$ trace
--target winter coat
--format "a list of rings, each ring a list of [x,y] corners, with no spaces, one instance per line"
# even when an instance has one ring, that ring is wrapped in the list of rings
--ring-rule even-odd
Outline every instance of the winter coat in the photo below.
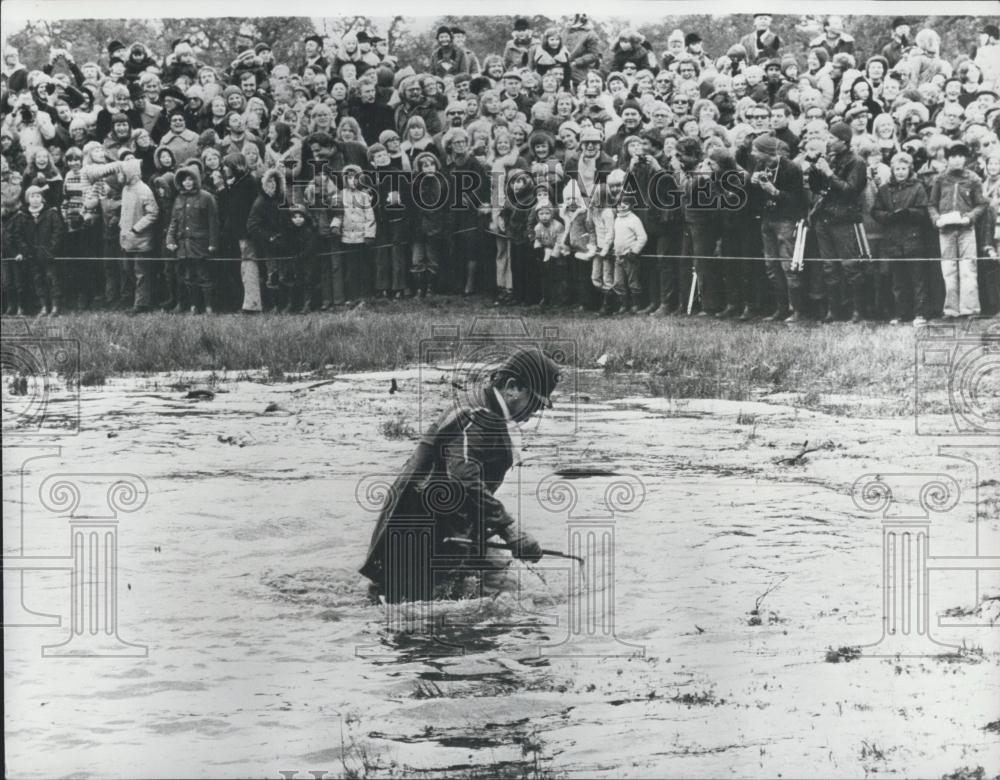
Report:
[[[275,194],[271,196],[262,191],[258,195],[251,209],[247,222],[247,235],[253,243],[258,257],[262,259],[279,257],[285,254],[285,237],[289,229],[288,214],[286,209],[282,207],[285,199],[284,177],[277,170],[269,170],[264,173],[261,181],[262,189],[265,182],[271,180],[275,181],[277,188]]]
[[[759,35],[756,30],[743,36],[739,42],[746,50],[748,64],[755,64],[762,60],[778,58],[781,45],[780,37],[772,31],[768,30]]]
[[[237,251],[238,242],[248,237],[248,219],[258,194],[257,179],[248,171],[244,171],[239,177],[229,184],[220,197],[221,246],[226,251]]]
[[[883,226],[883,249],[886,257],[903,257],[918,256],[925,252],[925,240],[927,233],[929,200],[925,189],[914,175],[903,182],[893,180],[879,188],[872,211],[872,217]]]
[[[215,198],[201,189],[201,179],[197,167],[180,168],[175,177],[178,193],[174,203],[166,240],[167,246],[177,246],[176,255],[179,259],[199,259],[207,257],[215,253],[219,246],[219,217]],[[189,191],[184,188],[183,183],[188,177],[194,181],[194,188]]]
[[[814,207],[814,212],[817,219],[832,223],[857,223],[861,221],[861,196],[867,182],[867,167],[853,152],[844,151],[830,162],[832,176],[827,177],[813,167],[809,173],[809,190],[820,197]]]
[[[159,210],[151,189],[141,180],[141,161],[133,157],[125,161],[84,167],[81,172],[88,181],[93,182],[110,175],[122,173],[125,179],[125,184],[121,191],[121,204],[118,224],[121,250],[132,253],[149,252],[155,248],[156,227]]]
[[[750,195],[752,199],[761,201],[761,208],[757,210],[769,221],[797,221],[804,215],[806,203],[803,175],[801,169],[787,158],[779,158],[777,168],[772,183],[779,191],[778,195],[772,196],[756,185],[751,185]]]
[[[369,193],[360,189],[345,189],[339,192],[336,200],[337,214],[331,222],[331,228],[335,233],[339,231],[342,243],[346,245],[355,245],[362,244],[376,237],[376,223],[374,211]]]
[[[37,216],[32,216],[25,207],[21,212],[14,232],[17,237],[17,252],[23,255],[25,259],[46,262],[55,259],[59,252],[64,229],[62,219],[57,209],[45,206]]]
[[[575,153],[566,157],[564,169],[566,179],[576,181],[580,188],[581,194],[584,199],[589,199],[592,193],[586,188],[585,183],[580,176],[580,157]],[[611,156],[601,151],[596,159],[594,188],[604,183],[608,175],[615,167],[615,163]]]
[[[158,146],[167,148],[172,152],[178,165],[182,165],[192,158],[199,158],[198,135],[193,131],[186,129],[177,134],[172,131],[167,132],[159,141]]]
[[[365,103],[359,100],[349,104],[347,114],[357,120],[361,129],[361,135],[369,144],[377,141],[384,130],[395,130],[395,121],[394,112],[391,107],[377,102]]]
[[[600,41],[592,26],[588,25],[584,27],[571,27],[566,36],[565,44],[569,54],[569,62],[571,70],[571,78],[574,83],[583,83],[589,70],[599,71],[601,66]]]
[[[424,120],[428,136],[433,136],[442,130],[442,121],[438,108],[424,99],[415,104],[409,104],[402,102],[396,107],[394,117],[395,129],[402,136],[409,118],[415,115],[419,116]]]
[[[406,215],[406,204],[411,178],[408,173],[404,172],[398,162],[383,168],[373,167],[367,178],[367,184],[376,195],[375,211],[377,224],[381,225],[393,222],[404,222]],[[391,205],[390,200],[394,201]]]
[[[542,45],[533,50],[532,67],[540,76],[551,71],[559,74],[560,84],[564,89],[569,89],[571,77],[571,70],[568,51],[564,46],[554,52]]]
[[[528,67],[531,63],[534,51],[540,43],[536,40],[532,40],[525,45],[519,45],[512,37],[507,43],[502,54],[504,71],[515,70]]]
[[[387,550],[394,547],[394,521],[401,519],[408,523],[423,519],[432,530],[434,555],[468,555],[467,548],[444,544],[444,539],[450,537],[484,539],[511,526],[514,520],[494,495],[513,464],[513,448],[504,418],[493,390],[485,388],[464,403],[444,413],[427,431],[390,489],[374,529],[365,562],[360,571],[379,586],[389,602],[428,598],[430,594],[420,591],[420,582],[430,581],[432,572],[414,569],[388,571]],[[462,495],[465,499],[446,506],[432,496]]]
[[[439,47],[433,52],[432,59],[431,72],[437,76],[455,75],[461,73],[469,74],[471,66],[468,55],[465,49],[451,45],[447,47]]]
[[[968,217],[971,223],[975,223],[987,205],[979,177],[971,171],[964,169],[956,172],[947,170],[938,176],[931,189],[929,201],[929,213],[931,220],[935,225],[941,214],[957,210],[962,215]],[[947,232],[969,226],[956,225],[941,229]]]
[[[451,210],[448,206],[447,181],[442,173],[435,174],[416,174],[413,179],[412,191],[413,201],[408,210],[412,234],[416,237],[424,237],[428,236],[445,237],[451,232]]]
[[[505,202],[500,214],[504,224],[504,231],[511,242],[518,244],[532,243],[534,239],[533,226],[534,208],[536,201],[536,195],[534,181],[529,179],[528,186],[515,195],[510,184],[524,172],[513,170],[509,174]]]

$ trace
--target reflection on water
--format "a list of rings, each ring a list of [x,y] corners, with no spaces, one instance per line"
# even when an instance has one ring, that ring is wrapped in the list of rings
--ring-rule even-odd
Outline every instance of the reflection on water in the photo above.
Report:
[[[560,398],[530,441],[532,455],[497,494],[546,548],[572,552],[571,519],[613,525],[613,567],[578,572],[572,562],[547,557],[534,568],[517,562],[503,569],[503,586],[469,592],[466,598],[387,607],[373,602],[358,570],[376,516],[356,503],[356,486],[365,475],[391,473],[405,461],[414,442],[382,436],[379,422],[398,415],[415,424],[416,373],[399,371],[397,393],[388,394],[385,375],[326,386],[239,384],[198,403],[123,381],[82,392],[83,429],[51,467],[40,460],[26,487],[25,549],[39,555],[63,554],[66,519],[40,514],[29,500],[50,469],[134,472],[147,482],[151,496],[141,517],[121,519],[119,621],[125,636],[149,646],[149,658],[108,662],[39,658],[38,645],[58,642],[61,629],[5,630],[7,762],[13,776],[268,776],[325,769],[333,776],[544,776],[546,772],[655,776],[774,775],[790,766],[853,777],[864,772],[837,708],[848,694],[865,709],[850,709],[850,728],[873,734],[901,696],[930,714],[938,711],[948,689],[922,672],[884,674],[877,664],[823,664],[824,649],[877,639],[881,586],[878,519],[857,517],[847,491],[857,474],[892,468],[903,450],[933,457],[932,446],[901,434],[899,421],[841,420],[758,404],[754,427],[736,424],[741,405],[650,400],[642,378],[581,374],[576,399]],[[970,744],[971,725],[985,709],[967,698],[960,729],[935,724],[934,751],[897,766],[902,774],[929,774]],[[37,612],[66,615],[69,587],[63,572],[28,573],[27,603]],[[640,480],[646,493],[641,508],[609,517],[600,513],[608,482],[624,474]],[[550,472],[572,483],[577,495],[573,517],[538,504],[537,485]],[[4,540],[19,536],[7,517],[20,517],[20,484],[4,464]],[[804,439],[838,442],[792,470],[775,461],[798,451]],[[977,667],[962,668],[963,686],[988,696],[997,686]],[[961,547],[966,524],[951,523],[934,540]],[[946,606],[962,603],[961,579],[942,584]],[[577,435],[558,437],[571,427],[570,403],[578,410]],[[446,383],[433,386],[438,407],[446,405]],[[572,610],[596,610],[602,620],[583,621]],[[5,605],[21,593],[5,587]]]

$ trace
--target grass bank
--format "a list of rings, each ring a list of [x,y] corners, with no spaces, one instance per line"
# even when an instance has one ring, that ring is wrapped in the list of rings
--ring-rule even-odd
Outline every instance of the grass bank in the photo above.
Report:
[[[567,352],[567,360],[587,369],[601,365],[607,371],[648,371],[651,391],[659,395],[743,400],[774,391],[798,393],[807,403],[815,395],[840,394],[899,400],[901,413],[912,411],[918,339],[927,339],[909,327],[840,324],[791,327],[782,324],[721,322],[699,318],[598,317],[511,309],[498,315],[520,317],[531,335]],[[432,307],[408,301],[335,314],[244,316],[239,314],[207,316],[153,314],[135,317],[114,313],[71,314],[45,324],[61,326],[64,336],[80,341],[82,373],[94,377],[166,371],[207,370],[234,372],[265,369],[274,377],[290,372],[384,370],[413,364],[421,360],[421,345],[449,327],[466,338],[477,317],[498,317],[497,311],[463,301],[438,302]],[[991,323],[975,322],[971,327],[980,333]],[[496,330],[497,323],[488,319],[485,325]]]

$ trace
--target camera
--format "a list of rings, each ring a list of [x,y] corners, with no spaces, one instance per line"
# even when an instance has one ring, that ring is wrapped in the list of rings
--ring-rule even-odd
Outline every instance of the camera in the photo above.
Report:
[[[19,109],[19,114],[22,122],[27,124],[32,122],[34,118],[34,114],[31,109],[27,106],[21,106]]]

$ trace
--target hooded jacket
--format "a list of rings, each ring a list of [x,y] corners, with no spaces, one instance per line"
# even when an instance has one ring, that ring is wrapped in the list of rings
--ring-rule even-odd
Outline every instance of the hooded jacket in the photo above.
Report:
[[[346,245],[358,245],[376,237],[376,220],[369,193],[362,189],[360,180],[361,172],[358,168],[355,172],[359,178],[358,189],[342,188],[337,195],[335,202],[337,212],[331,222],[331,229],[340,233],[342,243]]]
[[[197,167],[182,167],[175,175],[175,182],[178,192],[173,207],[166,239],[167,247],[177,245],[176,256],[180,259],[199,259],[207,257],[215,253],[219,245],[219,222],[217,205],[213,197],[201,189],[201,177]],[[183,183],[188,179],[194,180],[194,187],[190,190],[186,190]]]
[[[135,157],[122,162],[116,162],[100,165],[85,166],[82,170],[84,177],[92,183],[111,175],[122,174],[125,184],[121,191],[121,208],[119,220],[119,233],[121,250],[131,253],[151,252],[155,247],[155,231],[159,210],[151,189],[141,179],[141,161]]]
[[[224,156],[222,163],[223,167],[231,167],[237,176],[220,194],[220,201],[222,248],[226,251],[238,252],[238,242],[248,238],[248,219],[258,194],[257,179],[249,172],[247,162],[242,152]]]
[[[285,204],[285,184],[284,177],[278,170],[268,170],[263,175],[261,181],[261,189],[250,211],[247,222],[247,235],[253,243],[258,257],[263,259],[279,257],[285,254],[285,238],[289,227],[287,210],[281,207]],[[268,181],[273,181],[276,186],[275,195],[269,195],[262,189]]]

